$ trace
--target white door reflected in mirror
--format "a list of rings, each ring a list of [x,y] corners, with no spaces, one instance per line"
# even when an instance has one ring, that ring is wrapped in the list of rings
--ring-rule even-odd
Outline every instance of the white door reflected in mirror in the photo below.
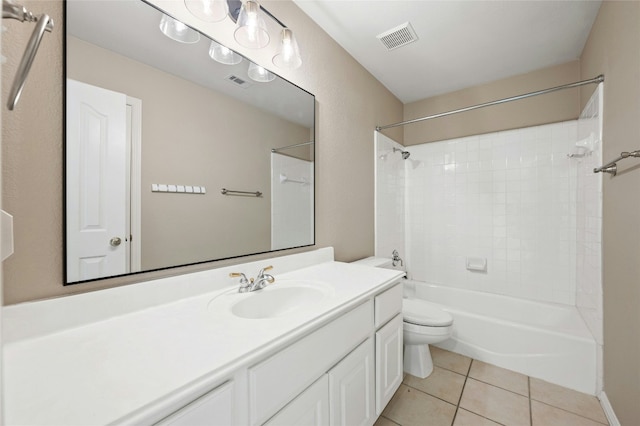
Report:
[[[68,242],[67,265],[67,281],[88,280],[131,272],[130,227],[130,170],[132,116],[126,95],[69,79],[67,85],[67,202],[67,236]]]

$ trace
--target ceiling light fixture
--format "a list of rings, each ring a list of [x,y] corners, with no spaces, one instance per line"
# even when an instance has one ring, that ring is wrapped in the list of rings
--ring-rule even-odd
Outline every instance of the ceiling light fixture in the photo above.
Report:
[[[300,54],[300,49],[292,31],[255,0],[245,0],[243,4],[242,0],[183,0],[186,7],[192,15],[206,22],[218,22],[227,17],[237,24],[233,34],[235,40],[241,45],[253,49],[260,49],[269,45],[270,37],[264,18],[264,14],[268,16],[276,23],[282,27],[279,47],[272,59],[273,64],[279,68],[294,69],[302,66],[302,58]],[[217,43],[212,43],[208,54],[219,63],[235,65],[242,60],[238,54]],[[228,58],[234,56],[233,60]]]
[[[253,81],[260,82],[269,82],[275,80],[275,75],[264,68],[252,62],[251,62],[248,69],[248,75]]]
[[[184,0],[185,5],[192,14],[198,18],[206,22],[218,22],[224,20],[229,13],[229,7],[226,0]]]
[[[209,52],[210,57],[216,61],[223,64],[230,65],[234,65],[240,63],[243,59],[241,55],[240,55],[228,48],[214,41],[211,41]]]
[[[194,43],[198,42],[200,38],[200,33],[190,28],[183,23],[163,13],[161,19],[159,27],[163,34],[176,41],[183,43]]]
[[[267,46],[270,40],[269,34],[266,28],[266,24],[260,12],[261,9],[259,4],[252,0],[247,0],[243,5],[240,11],[237,21],[237,27],[234,33],[235,40],[241,45],[248,48],[258,49]]]
[[[292,31],[288,28],[283,28],[281,36],[281,44],[280,51],[273,57],[272,61],[278,68],[294,69],[300,67],[302,63],[298,45]]]

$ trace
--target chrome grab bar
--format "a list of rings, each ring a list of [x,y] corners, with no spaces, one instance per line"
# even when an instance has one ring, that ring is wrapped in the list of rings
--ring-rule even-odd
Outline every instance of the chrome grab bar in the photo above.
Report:
[[[36,17],[24,7],[16,4],[9,0],[3,0],[3,18],[14,19],[23,22],[36,22],[36,26],[32,33],[16,73],[9,95],[7,106],[9,110],[13,110],[19,99],[27,77],[45,31],[52,32],[54,25],[53,21],[46,13]]]
[[[617,171],[617,162],[621,160],[629,157],[633,157],[640,158],[640,150],[629,152],[622,152],[619,157],[612,161],[598,168],[594,168],[593,172],[596,173],[602,172],[605,173],[609,173],[616,177]]]

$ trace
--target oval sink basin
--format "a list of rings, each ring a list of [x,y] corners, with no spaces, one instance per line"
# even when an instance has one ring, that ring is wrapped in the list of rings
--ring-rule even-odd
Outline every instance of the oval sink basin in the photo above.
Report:
[[[322,299],[325,293],[320,289],[316,287],[305,286],[293,287],[294,286],[277,288],[275,284],[273,288],[267,288],[257,291],[240,301],[234,304],[231,308],[231,312],[236,316],[249,319],[260,319],[277,317],[289,314],[303,308],[306,308]]]

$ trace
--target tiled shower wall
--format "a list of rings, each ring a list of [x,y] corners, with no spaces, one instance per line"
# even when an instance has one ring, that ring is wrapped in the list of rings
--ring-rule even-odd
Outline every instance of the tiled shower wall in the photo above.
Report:
[[[602,257],[601,253],[602,213],[602,174],[593,174],[593,169],[603,164],[601,135],[602,127],[602,116],[600,112],[602,108],[602,85],[599,85],[584,110],[578,122],[578,138],[586,145],[591,145],[594,150],[578,160],[577,165],[577,282],[577,307],[598,343],[603,345],[602,326],[603,321],[602,300]]]
[[[405,162],[406,184],[406,260],[411,277],[419,281],[543,301],[576,304],[576,212],[577,160],[566,155],[576,151],[577,121],[559,123],[412,146],[408,147],[412,157]],[[486,271],[471,271],[466,268],[467,258],[486,260]]]
[[[576,305],[580,313],[591,332],[598,345],[597,360],[598,366],[597,389],[601,390],[603,386],[603,361],[602,357],[603,349],[603,306],[602,273],[602,185],[603,174],[593,174],[593,169],[603,164],[602,149],[602,111],[603,105],[602,84],[600,84],[588,102],[578,121],[578,144],[588,146],[584,156],[577,161],[577,209],[576,213],[577,225],[577,280]]]
[[[379,132],[375,132],[375,171],[376,175],[375,186],[375,203],[376,207],[375,220],[375,256],[390,258],[394,249],[399,251],[404,258],[405,244],[405,161],[399,152],[393,152],[393,148],[404,149],[402,146]]]

